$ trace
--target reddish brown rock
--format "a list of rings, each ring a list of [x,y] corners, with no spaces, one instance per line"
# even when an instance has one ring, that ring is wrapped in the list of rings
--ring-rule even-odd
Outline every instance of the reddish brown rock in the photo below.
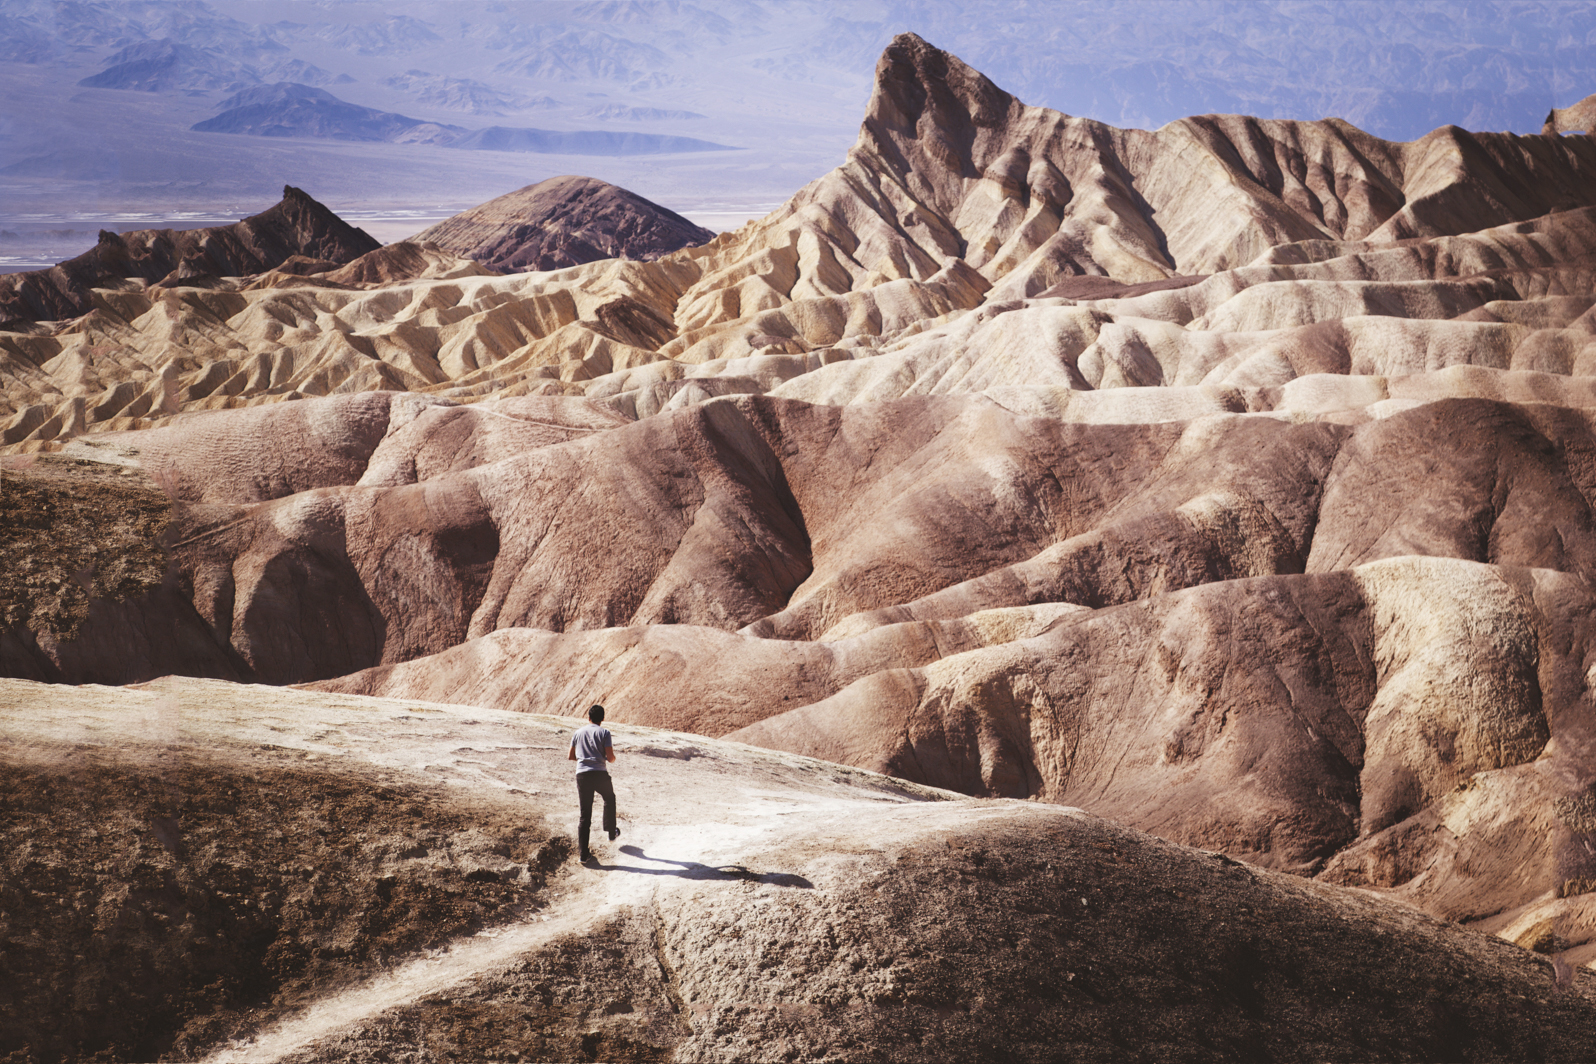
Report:
[[[594,178],[564,175],[538,182],[456,215],[417,234],[412,240],[428,242],[494,270],[508,273],[535,270],[555,270],[611,257],[646,261],[709,241],[715,234],[630,191]]]
[[[398,398],[404,417],[425,408],[425,401],[394,393],[375,392],[308,402],[279,403],[242,410],[205,412],[188,415],[167,426],[137,433],[110,433],[97,437],[95,446],[137,458],[139,466],[177,502],[243,504],[282,498],[313,489],[354,483],[364,473],[373,454],[391,428],[390,407]]]

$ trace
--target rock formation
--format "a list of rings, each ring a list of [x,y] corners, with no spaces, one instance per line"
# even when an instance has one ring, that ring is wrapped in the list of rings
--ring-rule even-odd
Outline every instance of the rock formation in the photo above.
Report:
[[[624,189],[593,178],[568,176],[551,178],[500,197],[432,226],[412,239],[433,243],[455,254],[505,273],[559,269],[607,258],[650,261],[682,248],[706,243],[715,235],[669,210]]]
[[[293,699],[387,698],[535,712],[608,704],[618,727],[672,729],[747,745],[692,748],[721,767],[750,745],[991,799],[1026,799],[1048,854],[1074,852],[1058,805],[1247,863],[1247,882],[1347,905],[1354,886],[1546,954],[1555,980],[1596,959],[1596,747],[1590,619],[1596,604],[1596,150],[1587,137],[1485,135],[1448,127],[1407,145],[1377,140],[1343,123],[1200,116],[1147,133],[1025,106],[948,54],[906,34],[884,53],[859,142],[844,163],[762,221],[653,258],[624,228],[649,217],[619,190],[539,185],[337,268],[313,247],[250,279],[180,276],[89,291],[89,313],[3,334],[5,485],[56,500],[75,476],[99,493],[16,534],[0,671],[31,680],[129,685],[172,673],[311,688]],[[1389,1030],[1365,1045],[1297,1038],[1321,1056],[1470,1055],[1425,1033],[1496,1030],[1497,1018]],[[727,1036],[789,1038],[795,1055],[867,1054],[877,1019],[843,1036],[775,1011]],[[690,946],[622,921],[615,934],[661,945],[670,993],[765,1002],[736,975],[684,974]],[[738,1056],[707,1004],[668,1036],[616,1021],[616,1035],[706,1059]],[[522,213],[566,226],[535,250],[620,256],[522,275]],[[883,998],[934,1013],[967,990],[902,977]],[[1288,1055],[1257,1023],[1212,1056]],[[1015,850],[991,845],[1002,883],[1031,884]],[[1248,948],[1228,957],[1257,974],[1299,962]],[[374,1054],[375,1027],[326,1053]],[[403,1020],[412,1042],[441,1021],[423,1010]],[[935,861],[915,873],[943,891],[954,874]],[[17,604],[39,586],[57,597],[36,615]],[[114,581],[97,575],[123,554],[143,560]],[[936,1025],[957,1057],[973,1035]],[[873,941],[861,915],[838,941]],[[1086,1036],[1060,1018],[1051,1045]],[[840,988],[802,1002],[848,1006]],[[762,942],[777,926],[738,915]],[[1135,948],[1173,958],[1162,938]]]
[[[285,185],[283,200],[272,208],[229,226],[191,230],[142,230],[119,234],[103,230],[96,248],[47,270],[0,276],[0,323],[76,318],[114,300],[134,282],[154,283],[170,279],[175,285],[196,278],[255,274],[277,267],[295,255],[341,264],[380,247],[367,233],[348,224],[300,189]]]
[[[1565,108],[1553,109],[1548,115],[1543,128],[1543,134],[1590,134],[1596,131],[1596,94],[1585,98]]]
[[[1585,337],[1579,285],[1592,245],[1596,150],[1588,138],[1473,134],[1449,126],[1409,145],[1380,141],[1343,124],[1203,116],[1151,131],[1121,130],[1021,104],[952,57],[906,35],[885,52],[860,138],[843,167],[812,184],[763,221],[651,262],[592,262],[570,277],[505,279],[353,297],[338,286],[220,296],[174,283],[157,291],[106,293],[91,315],[42,335],[0,335],[12,425],[0,430],[0,445],[31,444],[97,424],[123,428],[155,379],[175,381],[175,411],[323,394],[334,388],[399,387],[472,400],[489,392],[587,395],[651,412],[674,398],[767,390],[831,403],[938,390],[1025,389],[1007,400],[1075,419],[1177,417],[1230,409],[1275,410],[1284,396],[1267,390],[1320,371],[1382,377],[1457,363],[1569,374]],[[1149,415],[1123,413],[1146,395],[1111,391],[1163,385]],[[1495,304],[1524,304],[1525,314],[1493,322]],[[249,364],[262,386],[227,386]],[[137,361],[86,353],[137,350]]]

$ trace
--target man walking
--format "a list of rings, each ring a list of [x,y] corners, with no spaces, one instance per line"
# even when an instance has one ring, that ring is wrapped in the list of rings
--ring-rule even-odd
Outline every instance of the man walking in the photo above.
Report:
[[[594,793],[603,796],[603,826],[612,842],[620,833],[616,820],[616,804],[612,781],[605,764],[615,760],[611,734],[602,724],[606,713],[602,705],[593,705],[588,712],[590,724],[575,731],[567,759],[578,761],[577,785],[580,807],[578,835],[581,862],[590,863],[596,860],[589,847]]]

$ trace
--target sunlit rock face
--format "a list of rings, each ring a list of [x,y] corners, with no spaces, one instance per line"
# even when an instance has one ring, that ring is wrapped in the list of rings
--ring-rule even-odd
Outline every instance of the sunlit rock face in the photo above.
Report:
[[[176,674],[509,710],[571,712],[599,699],[617,724],[706,735],[978,796],[1081,808],[1135,830],[1325,884],[1371,889],[1581,966],[1596,956],[1596,735],[1591,734],[1596,505],[1596,150],[1584,136],[1486,134],[1447,127],[1411,143],[1384,142],[1343,123],[1204,116],[1141,132],[1026,106],[954,57],[908,34],[885,50],[858,141],[844,162],[763,220],[676,251],[631,194],[577,178],[531,187],[387,249],[301,255],[231,274],[210,269],[84,288],[88,312],[3,332],[5,479],[58,504],[14,524],[0,665],[15,678],[123,684]],[[136,548],[148,564],[109,579],[111,560]],[[526,255],[612,255],[555,269]],[[57,607],[23,609],[45,587]]]

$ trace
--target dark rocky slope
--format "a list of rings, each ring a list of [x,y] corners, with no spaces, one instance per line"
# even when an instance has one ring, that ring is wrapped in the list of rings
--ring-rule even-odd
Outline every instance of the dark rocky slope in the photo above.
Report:
[[[638,195],[598,179],[564,175],[530,185],[438,223],[411,239],[431,242],[451,252],[504,272],[558,269],[609,257],[651,261],[680,248],[704,244],[715,234]]]
[[[296,255],[341,265],[381,246],[361,229],[351,226],[299,188],[285,186],[283,199],[272,208],[228,226],[186,230],[142,230],[121,234],[103,231],[95,248],[48,269],[0,276],[0,323],[72,318],[89,312],[95,306],[89,292],[130,277],[153,283],[173,275],[178,278],[204,275],[235,276],[254,274],[277,267]]]

